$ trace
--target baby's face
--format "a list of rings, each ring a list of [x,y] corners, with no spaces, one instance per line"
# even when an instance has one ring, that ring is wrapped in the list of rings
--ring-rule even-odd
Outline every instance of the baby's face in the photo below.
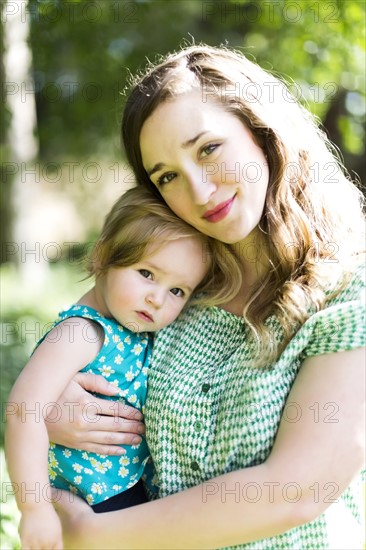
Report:
[[[116,319],[119,323],[135,332],[154,332],[172,323],[180,313],[195,289],[204,278],[210,266],[209,257],[204,245],[199,239],[191,238],[183,238],[167,243],[159,248],[153,245],[148,248],[147,254],[137,263],[127,267],[110,268],[101,282],[101,296],[103,300],[106,314]]]

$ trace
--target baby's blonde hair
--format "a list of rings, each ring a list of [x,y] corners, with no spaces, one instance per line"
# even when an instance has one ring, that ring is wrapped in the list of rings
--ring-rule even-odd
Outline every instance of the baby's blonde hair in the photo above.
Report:
[[[113,267],[127,267],[141,261],[148,249],[153,245],[155,250],[167,243],[181,239],[189,238],[197,240],[202,246],[202,261],[207,263],[207,274],[195,290],[194,295],[190,300],[189,304],[214,305],[227,302],[235,296],[240,288],[241,280],[240,268],[226,246],[204,235],[180,219],[149,190],[142,187],[137,187],[127,191],[117,201],[107,216],[100,236],[88,261],[87,270],[90,276],[100,277]]]

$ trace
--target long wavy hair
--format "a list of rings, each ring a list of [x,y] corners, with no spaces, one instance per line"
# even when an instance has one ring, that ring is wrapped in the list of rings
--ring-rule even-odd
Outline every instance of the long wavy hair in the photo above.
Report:
[[[122,138],[127,158],[135,174],[138,184],[146,186],[159,195],[144,169],[140,147],[140,132],[145,121],[161,103],[195,89],[201,90],[202,101],[217,101],[248,127],[267,158],[270,176],[264,211],[259,226],[268,245],[267,262],[268,270],[252,290],[243,312],[257,343],[259,365],[275,359],[292,336],[311,314],[325,307],[326,299],[339,293],[346,283],[359,253],[364,250],[364,236],[363,196],[347,175],[336,151],[312,115],[300,104],[281,80],[248,59],[242,53],[226,48],[201,45],[189,47],[160,59],[156,64],[150,64],[144,73],[134,78],[125,105],[122,123]],[[271,324],[265,321],[274,313],[283,329],[282,343],[274,341]]]

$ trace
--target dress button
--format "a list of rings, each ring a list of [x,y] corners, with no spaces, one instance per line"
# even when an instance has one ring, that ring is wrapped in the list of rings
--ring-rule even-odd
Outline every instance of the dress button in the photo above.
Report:
[[[197,421],[194,423],[194,427],[196,431],[200,431],[201,430],[203,425],[202,426],[202,422],[198,421]]]
[[[207,393],[208,392],[210,388],[210,384],[206,383],[204,383],[201,388],[201,389],[203,393]]]
[[[200,469],[199,465],[196,461],[192,461],[194,462],[191,462],[191,469],[194,471],[198,471]]]

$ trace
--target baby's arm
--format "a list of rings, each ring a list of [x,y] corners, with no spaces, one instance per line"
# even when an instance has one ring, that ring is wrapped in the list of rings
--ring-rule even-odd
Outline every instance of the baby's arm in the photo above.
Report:
[[[11,392],[7,406],[7,424],[5,446],[8,470],[16,491],[17,503],[22,515],[20,530],[22,546],[31,549],[62,548],[62,537],[61,526],[50,499],[50,489],[48,475],[48,449],[49,441],[44,420],[51,405],[55,403],[65,387],[76,373],[94,359],[102,346],[103,336],[97,325],[83,318],[76,318],[71,321],[67,319],[55,327],[36,350],[22,371]]]

